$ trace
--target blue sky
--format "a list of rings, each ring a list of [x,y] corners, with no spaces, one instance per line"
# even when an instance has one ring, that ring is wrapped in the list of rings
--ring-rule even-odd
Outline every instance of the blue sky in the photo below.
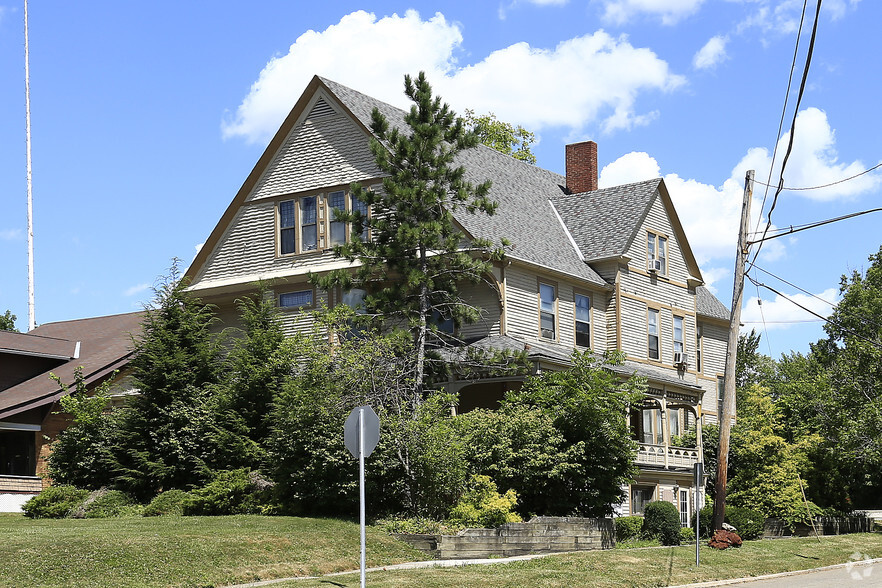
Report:
[[[565,143],[590,139],[598,141],[602,186],[664,176],[708,284],[727,305],[731,302],[733,260],[745,171],[755,168],[758,181],[767,181],[796,41],[802,3],[794,0],[514,0],[499,2],[334,2],[302,4],[288,1],[187,3],[32,0],[29,6],[33,145],[36,318],[41,323],[139,310],[152,296],[150,288],[176,256],[188,265],[257,160],[267,142],[314,73],[401,106],[403,74],[425,70],[436,90],[458,111],[490,112],[536,132],[538,165],[562,173]],[[856,0],[826,0],[784,184],[807,188],[847,178],[882,162],[882,120],[879,111],[882,3]],[[27,326],[27,285],[23,6],[0,0],[0,312],[11,309],[23,331]],[[766,242],[756,265],[829,302],[835,302],[841,274],[863,269],[882,243],[882,212]],[[775,227],[798,225],[881,206],[882,172],[877,171],[823,190],[783,191],[771,219]],[[743,320],[763,333],[763,353],[803,351],[822,335],[821,323],[768,290],[747,286]],[[825,315],[831,306],[755,269],[755,278]],[[765,221],[769,200],[758,218],[765,188],[756,185],[752,228]],[[813,11],[810,5],[793,86],[798,87]],[[794,94],[787,108],[784,134],[793,116]]]

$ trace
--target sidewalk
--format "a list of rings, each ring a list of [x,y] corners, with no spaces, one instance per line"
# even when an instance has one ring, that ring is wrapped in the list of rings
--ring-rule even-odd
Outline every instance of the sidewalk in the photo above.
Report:
[[[674,586],[668,588],[706,588],[736,585],[769,580],[782,579],[818,572],[847,568],[851,570],[858,569],[877,564],[882,564],[882,558],[878,558],[809,569],[761,576],[721,580]],[[381,571],[416,569],[439,567],[461,567],[471,565],[485,565],[507,563],[542,558],[562,553],[517,556],[505,558],[443,560],[433,560],[414,562],[410,562],[366,569],[366,573]],[[359,569],[328,574],[321,576],[308,576],[269,580],[230,586],[225,588],[255,588],[290,581],[326,578],[360,573]],[[869,587],[882,585],[882,572],[878,577],[873,579],[878,583],[863,583],[862,586]]]

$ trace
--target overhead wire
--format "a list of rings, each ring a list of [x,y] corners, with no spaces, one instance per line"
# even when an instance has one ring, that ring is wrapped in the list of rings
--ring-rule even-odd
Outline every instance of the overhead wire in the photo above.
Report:
[[[875,170],[882,167],[882,161],[880,163],[855,175],[830,183],[817,186],[805,187],[783,187],[783,190],[792,191],[804,191],[822,189],[850,181]],[[774,187],[771,185],[755,180],[755,183],[768,187]]]
[[[795,106],[789,134],[788,146],[783,159],[779,177],[779,182],[770,207],[767,217],[767,222],[764,234],[772,227],[772,214],[776,206],[778,198],[784,187],[784,172],[793,148],[795,132],[795,127],[801,101],[804,94],[813,53],[814,45],[816,39],[822,0],[818,0],[804,68]],[[759,245],[750,263],[752,267],[755,263],[762,248],[763,241],[759,241]]]
[[[770,236],[766,236],[767,230],[762,238],[754,240],[747,240],[747,246],[794,233],[836,222],[875,212],[881,212],[882,208],[874,208],[829,219],[812,223],[801,225],[792,226],[785,228],[776,229],[776,233]],[[750,267],[755,267],[755,257]]]
[[[786,92],[773,149],[772,157],[769,169],[767,183],[763,184],[766,187],[761,205],[760,212],[757,219],[756,231],[758,232],[762,217],[761,211],[764,210],[769,189],[772,175],[777,155],[778,145],[785,118],[792,85],[794,71],[796,66],[799,48],[808,0],[804,0],[800,21],[797,33],[796,42],[790,70]]]
[[[831,324],[835,326],[854,337],[863,341],[881,350],[882,350],[882,344],[880,342],[863,336],[851,329],[827,317],[825,317],[797,302],[774,288],[756,280],[751,276],[746,276],[755,286],[764,288],[797,306],[806,312],[822,320],[826,323]]]

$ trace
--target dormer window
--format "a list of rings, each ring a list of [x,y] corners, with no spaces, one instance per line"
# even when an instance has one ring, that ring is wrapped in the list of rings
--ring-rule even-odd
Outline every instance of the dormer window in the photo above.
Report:
[[[654,232],[647,232],[647,268],[650,272],[665,275],[667,271],[666,262],[667,253],[666,248],[667,238]]]

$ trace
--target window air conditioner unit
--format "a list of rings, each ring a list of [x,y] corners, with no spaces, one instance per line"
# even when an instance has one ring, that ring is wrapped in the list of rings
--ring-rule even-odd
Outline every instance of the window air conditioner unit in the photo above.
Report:
[[[660,259],[652,259],[654,260],[649,260],[648,265],[648,271],[651,273],[655,273],[661,271],[662,267],[662,263]]]
[[[684,352],[674,352],[674,365],[684,365],[688,364],[689,358],[688,353]]]

